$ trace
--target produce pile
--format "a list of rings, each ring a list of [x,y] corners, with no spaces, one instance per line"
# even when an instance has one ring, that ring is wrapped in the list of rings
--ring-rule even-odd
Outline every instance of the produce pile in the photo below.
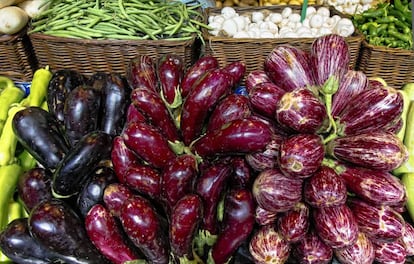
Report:
[[[20,176],[17,186],[18,198],[27,209],[27,216],[14,219],[0,232],[0,247],[5,255],[18,264],[37,259],[38,263],[167,263],[288,263],[330,263],[334,258],[342,263],[404,263],[406,257],[414,255],[414,228],[404,217],[407,194],[403,182],[390,172],[408,160],[408,151],[397,134],[404,122],[403,115],[404,102],[402,93],[377,81],[369,81],[364,74],[348,68],[350,57],[347,43],[343,37],[331,34],[315,39],[309,52],[287,45],[277,45],[266,58],[263,69],[248,73],[242,60],[222,65],[212,56],[200,57],[190,68],[185,69],[182,58],[171,53],[155,59],[143,54],[131,60],[125,75],[100,72],[88,77],[72,70],[56,70],[48,83],[47,107],[26,106],[9,119],[16,139],[38,161],[38,166],[27,170]],[[238,83],[246,75],[246,87],[238,87]]]

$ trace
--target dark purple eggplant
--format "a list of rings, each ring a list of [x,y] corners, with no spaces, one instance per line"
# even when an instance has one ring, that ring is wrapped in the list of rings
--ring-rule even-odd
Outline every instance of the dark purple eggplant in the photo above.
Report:
[[[285,240],[290,243],[294,243],[299,241],[304,238],[308,231],[310,224],[310,219],[309,221],[310,213],[310,209],[308,205],[303,202],[298,202],[292,209],[288,211],[283,213],[278,217],[277,222],[277,229],[284,239]]]
[[[311,68],[309,54],[300,48],[289,45],[278,45],[269,53],[264,62],[264,69],[266,73],[272,81],[286,91],[291,91],[300,87],[313,86],[315,82]]]
[[[223,69],[231,78],[231,86],[234,87],[238,85],[241,82],[245,75],[246,71],[246,64],[244,61],[240,60],[236,61],[230,62],[226,65],[223,68]]]
[[[159,264],[167,264],[169,260],[169,245],[167,236],[163,232],[159,215],[150,201],[139,195],[134,195],[133,197],[126,200],[121,209],[121,213],[119,217],[123,228],[128,237],[143,254],[150,263]]]
[[[333,256],[333,252],[332,248],[323,242],[316,232],[312,228],[307,234],[304,239],[301,240],[292,247],[292,254],[294,258],[298,263],[303,264],[327,264],[331,263]]]
[[[44,200],[50,200],[53,196],[51,188],[51,184],[53,175],[51,171],[47,169],[40,167],[35,167],[23,173],[19,178],[17,187],[18,193],[20,199],[23,203],[27,211],[29,212],[40,202]]]
[[[398,92],[395,88],[389,87],[380,87],[372,89],[367,89],[352,97],[352,103],[346,105],[338,116],[338,135],[351,135],[364,133],[381,130],[381,129],[386,127],[391,123],[398,119],[401,115],[403,107],[403,101],[402,94]]]
[[[316,134],[297,134],[289,137],[282,141],[280,148],[279,165],[282,172],[290,177],[307,178],[317,171],[321,165],[325,154],[325,148],[321,137]]]
[[[95,204],[99,204],[103,203],[103,197],[104,191],[107,186],[112,183],[117,182],[117,178],[113,169],[109,164],[103,164],[97,166],[90,174],[87,181],[82,187],[79,193],[76,198],[77,204],[77,208],[81,216],[85,217],[89,211]]]
[[[108,73],[101,71],[97,71],[99,72],[94,72],[88,79],[86,84],[92,88],[100,92],[105,88],[108,76]]]
[[[101,92],[96,90],[89,86],[85,85],[81,86],[78,86],[69,93],[65,101],[64,112],[64,123],[66,135],[73,147],[80,139],[80,138],[89,133],[98,129],[98,125],[100,113],[101,99]]]
[[[328,117],[324,103],[307,87],[302,87],[285,93],[276,104],[274,115],[277,120],[282,126],[290,128],[299,133],[314,133],[322,129]]]
[[[142,112],[148,122],[158,128],[165,136],[169,140],[173,142],[180,139],[180,136],[174,121],[167,108],[160,96],[157,92],[139,87],[133,90],[131,94],[131,99],[132,103],[138,110]]]
[[[205,134],[197,139],[192,146],[193,151],[202,157],[208,157],[216,155],[233,154],[245,154],[258,151],[263,150],[272,138],[272,132],[268,125],[260,121],[250,118],[244,118],[231,121],[221,128],[213,131],[209,131]]]
[[[102,131],[93,131],[82,137],[79,141],[60,162],[53,174],[52,188],[54,195],[62,197],[69,197],[79,193],[83,185],[96,167],[98,166],[101,161],[110,158],[112,145],[112,136]]]
[[[393,133],[381,131],[373,131],[370,132],[336,138],[328,143],[327,148],[327,153],[342,161],[349,162],[355,165],[367,168],[388,171],[396,169],[408,159],[408,152],[406,147],[400,139]]]
[[[338,175],[335,170],[329,167],[322,165],[312,176],[304,181],[303,192],[304,200],[309,204],[314,207],[319,207],[336,206],[340,205],[345,204],[347,197],[347,186],[343,178]]]
[[[126,123],[133,122],[147,122],[147,119],[142,112],[139,111],[136,106],[131,103],[128,107],[127,109],[126,116]]]
[[[348,70],[350,62],[350,53],[348,43],[344,37],[337,34],[329,34],[318,38],[311,44],[310,51],[310,55],[312,67],[315,73],[314,75],[315,77],[316,85],[324,85],[330,76],[334,76],[340,79]]]
[[[233,156],[235,157],[231,157],[230,163],[233,169],[232,178],[232,188],[249,188],[253,185],[254,175],[251,168],[245,158],[241,156]]]
[[[292,246],[286,241],[274,225],[266,225],[260,227],[253,235],[249,243],[249,251],[253,258],[255,263],[285,263],[288,259]]]
[[[158,82],[156,74],[155,64],[152,58],[148,55],[138,55],[130,60],[127,67],[126,75],[127,81],[129,85],[132,89],[139,87],[144,87],[150,90],[158,91]]]
[[[46,97],[49,112],[53,114],[57,120],[63,123],[64,119],[64,105],[67,95],[74,89],[78,86],[86,84],[87,79],[84,75],[79,72],[75,70],[65,69],[61,69],[54,72],[48,86],[47,99]]]
[[[245,79],[245,86],[247,91],[250,92],[251,89],[257,85],[261,83],[268,82],[272,82],[264,70],[260,69],[256,69],[258,70],[253,70],[248,73]]]
[[[183,137],[183,141],[185,145],[189,145],[194,140],[201,135],[204,124],[208,115],[219,101],[220,98],[230,93],[231,85],[231,79],[227,73],[221,68],[217,68],[206,73],[194,86],[188,95],[182,106],[180,125]]]
[[[319,236],[326,244],[334,249],[349,246],[355,243],[358,237],[359,228],[357,220],[350,208],[345,204],[337,206],[325,207],[314,208],[312,212],[314,225],[316,231]]]
[[[281,88],[273,82],[264,82],[256,85],[249,90],[249,101],[251,106],[254,111],[269,118],[274,118],[276,112],[277,106],[280,100],[286,92],[286,91]]]
[[[144,164],[138,164],[132,163],[127,169],[123,176],[125,185],[135,191],[147,197],[151,197],[157,199],[161,193],[161,175],[159,171],[148,165]]]
[[[124,183],[125,181],[124,176],[128,168],[135,165],[140,163],[139,157],[129,148],[125,144],[124,139],[120,136],[115,136],[112,142],[111,158],[114,170],[119,182]]]
[[[107,259],[99,252],[89,239],[86,232],[83,221],[70,206],[61,200],[53,199],[52,200],[44,201],[38,204],[31,212],[28,220],[30,232],[34,238],[50,249],[62,255],[70,257],[77,261],[73,263],[108,263]]]
[[[132,197],[133,197],[134,193],[130,188],[125,185],[121,183],[112,183],[107,186],[104,191],[103,198],[104,203],[105,207],[109,210],[112,215],[119,217],[121,212],[121,209],[125,201]]]
[[[122,136],[126,146],[136,153],[138,156],[148,163],[156,168],[162,168],[166,166],[169,161],[175,158],[176,154],[170,149],[167,138],[161,133],[158,129],[151,125],[146,123],[133,122],[126,125],[126,126],[121,136]]]
[[[180,199],[174,206],[171,213],[169,231],[169,239],[171,248],[171,252],[174,258],[178,259],[178,263],[186,263],[185,260],[194,260],[193,249],[193,241],[197,232],[203,216],[203,203],[200,197],[196,194],[187,194]]]
[[[267,169],[271,169],[279,165],[278,161],[280,153],[280,146],[286,136],[277,133],[273,133],[272,140],[268,143],[263,151],[261,151],[245,154],[245,158],[247,162],[253,170],[258,171],[263,171]]]
[[[373,241],[375,254],[375,259],[376,263],[385,263],[402,264],[407,263],[406,260],[406,253],[404,245],[402,241],[400,240],[393,240],[395,241],[387,242],[379,242]]]
[[[343,248],[338,248],[334,250],[334,254],[339,261],[344,264],[353,264],[357,263],[364,264],[370,264],[374,262],[375,256],[374,245],[365,233],[359,231],[358,237],[354,244]]]
[[[212,131],[216,129],[220,129],[224,125],[229,122],[237,119],[248,118],[251,114],[249,103],[249,99],[245,96],[237,94],[230,94],[221,100],[214,109],[211,114],[208,120],[206,131]]]
[[[278,213],[272,212],[265,209],[257,205],[256,208],[255,214],[255,218],[257,223],[262,226],[265,225],[271,225],[275,224],[279,215]]]
[[[160,92],[162,96],[165,101],[170,107],[174,108],[178,107],[182,103],[180,91],[180,84],[184,74],[184,59],[180,56],[175,54],[169,53],[160,56],[157,61],[156,68],[156,72],[160,88]]]
[[[63,158],[68,152],[70,148],[68,141],[64,133],[63,127],[55,117],[54,115],[39,107],[29,107],[17,112],[14,117],[12,122],[13,130],[20,144],[44,167],[50,169],[55,169]]]
[[[280,212],[285,212],[292,209],[302,198],[302,186],[303,180],[285,175],[277,168],[273,169],[270,169],[260,172],[256,178],[253,185],[252,192],[256,201],[259,206],[268,211],[277,213]]]
[[[94,204],[88,212],[85,218],[85,228],[88,236],[91,241],[100,252],[114,264],[123,264],[127,261],[138,260],[140,257],[136,249],[132,248],[126,241],[122,228],[115,217],[101,204]]]
[[[227,192],[224,198],[224,209],[223,219],[221,223],[220,232],[218,235],[217,239],[211,249],[211,258],[215,261],[212,263],[226,263],[236,251],[239,246],[249,237],[253,230],[255,220],[254,216],[255,212],[255,206],[253,197],[249,189],[234,189]]]

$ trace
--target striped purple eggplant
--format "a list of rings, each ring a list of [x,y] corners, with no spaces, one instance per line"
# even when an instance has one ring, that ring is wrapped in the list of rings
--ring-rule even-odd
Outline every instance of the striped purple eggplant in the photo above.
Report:
[[[276,106],[274,116],[279,123],[283,126],[292,129],[297,132],[302,133],[314,133],[321,129],[328,117],[324,103],[311,90],[306,87],[302,87],[286,93],[282,96]]]
[[[281,88],[277,85],[272,82],[264,82],[256,85],[249,90],[249,101],[251,106],[254,111],[269,118],[274,118],[279,101],[286,92],[286,91]]]
[[[289,256],[292,246],[286,241],[285,241],[280,233],[275,227],[274,225],[266,225],[260,227],[253,235],[249,243],[249,251],[253,258],[254,262],[258,264],[273,263],[285,263]]]
[[[316,85],[324,85],[330,76],[335,76],[340,79],[347,71],[349,67],[350,59],[350,53],[349,49],[348,44],[345,38],[339,35],[335,34],[329,34],[324,36],[316,38],[311,45],[310,52],[310,56],[312,68],[315,72],[314,74]]]
[[[269,53],[264,62],[264,69],[266,73],[272,81],[286,91],[291,91],[300,87],[313,86],[315,82],[312,70],[309,54],[299,48],[288,45],[278,45]]]
[[[278,217],[277,222],[277,228],[285,240],[290,243],[294,243],[299,241],[304,238],[308,231],[310,225],[310,221],[309,217],[310,213],[310,208],[306,203],[302,202],[298,202],[292,209],[288,211],[283,213]]]
[[[127,67],[126,75],[127,81],[129,85],[132,89],[139,87],[145,87],[150,90],[157,91],[159,90],[158,86],[158,82],[156,74],[155,64],[152,58],[148,55],[138,55],[130,60]]]
[[[327,145],[327,153],[335,157],[339,160],[349,162],[359,166],[374,169],[389,171],[397,168],[408,159],[408,152],[406,147],[396,135],[392,133],[379,131],[374,131],[365,133],[337,138],[331,141]]]
[[[351,165],[344,164],[341,167],[340,177],[344,180],[348,191],[365,200],[373,204],[379,205],[400,206],[404,204],[406,200],[406,192],[405,187],[401,180],[389,172],[375,169],[368,169]]]
[[[339,130],[338,135],[350,135],[364,133],[373,131],[377,131],[388,126],[391,123],[400,118],[403,107],[403,99],[401,94],[395,89],[391,87],[380,87],[372,89],[367,89],[352,97],[352,103],[346,105],[338,116],[338,121],[337,121]]]
[[[406,251],[406,255],[409,256],[413,256],[414,254],[414,228],[413,224],[407,221],[405,221],[404,230],[403,234],[401,238],[404,244]]]
[[[351,210],[346,204],[337,206],[316,208],[313,211],[313,218],[316,232],[325,243],[334,249],[349,246],[355,243],[358,237],[359,228],[358,223]]]
[[[296,243],[292,250],[292,255],[297,262],[303,264],[327,264],[331,263],[333,256],[333,252],[332,248],[323,242],[313,228],[306,234],[305,238]]]
[[[256,206],[255,215],[255,219],[258,224],[263,226],[276,223],[278,217],[278,213],[269,211],[259,206]]]
[[[373,241],[375,254],[375,262],[378,263],[385,263],[402,264],[407,263],[406,260],[406,253],[404,245],[402,241],[400,240],[394,240],[396,241],[388,242],[379,242]]]
[[[279,169],[275,168],[260,172],[253,184],[252,192],[257,204],[264,209],[273,212],[285,212],[292,209],[302,198],[302,185],[303,181],[300,179],[284,175]]]
[[[351,102],[351,98],[356,95],[365,90],[368,89],[368,79],[366,75],[361,71],[352,70],[348,70],[343,76],[340,81],[338,90],[336,92],[333,96],[332,101],[332,106],[331,113],[333,117],[338,116],[345,107],[347,105]]]
[[[184,74],[184,60],[181,56],[174,54],[169,53],[160,56],[157,61],[156,66],[156,73],[158,81],[160,88],[160,93],[168,106],[175,107],[181,104],[180,84]]]
[[[316,134],[295,134],[283,140],[280,146],[279,153],[280,151],[279,162],[280,169],[286,176],[297,178],[308,178],[319,169],[325,155],[325,148],[321,137]]]
[[[358,224],[360,230],[366,234],[374,241],[392,241],[401,238],[404,230],[405,221],[401,214],[400,214],[390,207],[385,205],[375,206],[361,199],[353,197],[348,199],[348,204],[351,209],[354,216]]]
[[[275,133],[272,134],[272,140],[268,143],[263,151],[261,151],[245,154],[245,158],[250,167],[256,171],[262,171],[267,169],[271,169],[279,165],[278,160],[280,151],[280,146],[283,141],[285,136]]]
[[[354,244],[343,248],[338,248],[333,251],[337,259],[343,264],[356,264],[354,263],[363,264],[373,264],[375,257],[374,245],[373,244],[366,234],[362,232],[358,232],[358,237]]]
[[[260,83],[268,82],[272,82],[264,70],[260,69],[256,69],[258,70],[253,70],[248,73],[245,79],[245,85],[246,89],[248,92],[255,86]]]

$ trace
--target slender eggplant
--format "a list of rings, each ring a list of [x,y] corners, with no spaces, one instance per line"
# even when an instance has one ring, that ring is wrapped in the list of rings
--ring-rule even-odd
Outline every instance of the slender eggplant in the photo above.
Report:
[[[64,112],[64,120],[65,132],[73,147],[80,139],[80,138],[89,133],[98,129],[98,125],[100,113],[101,99],[101,92],[94,89],[90,86],[84,85],[82,86],[78,86],[69,93],[65,101]]]
[[[83,185],[96,167],[98,166],[101,161],[110,158],[112,145],[112,136],[102,131],[93,131],[82,137],[79,141],[60,162],[53,174],[52,189],[55,196],[65,197],[69,197],[79,193]]]
[[[358,237],[354,244],[347,247],[342,248],[338,248],[334,250],[334,254],[339,261],[344,264],[352,264],[356,263],[365,264],[373,264],[375,257],[374,245],[373,244],[366,234],[362,232],[358,232]]]
[[[55,116],[57,120],[63,123],[64,119],[64,107],[65,101],[69,93],[78,86],[84,85],[88,79],[84,75],[79,72],[75,70],[65,69],[61,69],[54,72],[48,86],[47,97],[46,99],[49,112]]]
[[[306,235],[309,229],[310,223],[310,208],[306,203],[302,202],[298,202],[292,209],[288,211],[283,213],[278,217],[277,222],[277,229],[284,239],[286,241],[290,243],[294,243],[299,241],[303,239]]]
[[[135,105],[131,103],[128,107],[127,109],[126,116],[126,123],[133,122],[147,122],[147,119],[142,112],[139,111]]]
[[[182,57],[175,54],[169,53],[160,56],[157,61],[156,66],[156,73],[158,80],[160,88],[160,93],[162,97],[166,104],[172,108],[175,108],[181,105],[182,101],[181,99],[180,86],[184,73],[184,61]]]
[[[162,168],[166,166],[170,160],[174,159],[176,155],[170,148],[168,142],[167,138],[156,128],[150,124],[144,123],[133,122],[126,125],[126,126],[121,136],[122,136],[126,146],[132,150],[141,158],[152,166],[156,168]]]
[[[121,213],[121,209],[125,201],[132,197],[133,197],[134,193],[130,188],[125,185],[121,183],[112,183],[107,186],[104,191],[103,195],[103,199],[105,207],[109,210],[111,214],[117,217],[119,217]]]
[[[28,107],[16,113],[12,121],[13,130],[19,142],[44,168],[55,169],[63,158],[69,151],[70,147],[68,141],[65,136],[63,127],[55,117],[54,115],[39,107]]]
[[[119,182],[124,183],[125,181],[124,176],[128,168],[135,165],[140,163],[139,157],[129,148],[125,144],[124,140],[122,136],[115,136],[112,142],[111,158],[114,170]]]
[[[211,258],[215,261],[212,263],[225,263],[230,259],[237,249],[252,233],[255,221],[255,206],[253,197],[249,189],[234,189],[226,193],[224,200],[224,213],[218,237],[211,249]]]
[[[193,151],[202,157],[208,157],[216,155],[235,154],[244,154],[263,150],[272,139],[272,132],[268,125],[261,121],[250,118],[244,118],[231,121],[221,128],[213,131],[209,131],[200,137],[193,143],[191,147]]]
[[[231,79],[231,85],[232,87],[236,87],[243,79],[245,75],[246,71],[246,64],[244,61],[240,60],[236,61],[230,62],[228,64],[223,67],[223,69],[226,73],[230,75]]]
[[[91,241],[100,252],[114,264],[123,264],[128,261],[141,259],[136,249],[131,247],[126,241],[122,228],[117,221],[117,220],[110,212],[110,211],[101,204],[94,204],[88,212],[85,218],[85,228],[88,236]]]
[[[333,256],[333,252],[332,248],[323,242],[314,229],[310,229],[305,238],[301,240],[297,243],[295,245],[292,249],[292,254],[293,258],[299,262],[297,263],[310,264],[327,264],[331,263]]]
[[[152,58],[148,55],[138,55],[130,60],[127,67],[126,77],[129,85],[132,89],[134,89],[141,86],[154,91],[158,91],[158,82],[156,74],[155,64]]]
[[[251,188],[254,179],[254,175],[251,168],[245,158],[241,156],[232,156],[234,157],[230,157],[230,163],[233,169],[232,178],[232,183],[233,181],[232,187],[237,188]]]
[[[169,240],[173,257],[178,259],[178,263],[187,263],[186,260],[194,260],[193,249],[193,241],[203,217],[203,203],[199,195],[195,194],[187,194],[180,199],[174,206],[171,213],[171,219],[169,229]]]
[[[34,238],[50,249],[62,255],[71,257],[78,263],[108,263],[107,259],[102,255],[99,252],[92,243],[87,235],[83,222],[74,210],[66,203],[58,199],[51,199],[53,200],[44,201],[38,204],[31,212],[28,220],[30,232]]]
[[[125,232],[129,238],[134,244],[143,254],[150,263],[159,264],[167,264],[169,261],[169,245],[167,236],[163,232],[159,215],[150,201],[139,195],[134,195],[134,196],[126,200],[122,206],[119,218]]]
[[[160,96],[157,92],[140,87],[136,87],[131,93],[131,101],[134,106],[145,116],[149,123],[159,128],[159,129],[165,136],[169,141],[174,142],[180,139],[180,136],[174,120],[171,115],[167,107],[164,103]]]
[[[263,115],[269,118],[274,118],[277,108],[277,106],[280,100],[286,92],[286,91],[281,88],[273,82],[264,82],[256,85],[252,87],[249,91],[249,101],[252,109],[259,114]]]
[[[150,166],[145,164],[133,163],[127,169],[123,176],[125,185],[135,191],[147,197],[150,197],[154,199],[157,199],[161,193],[161,175],[159,171]]]
[[[182,98],[186,98],[188,94],[189,94],[194,84],[208,71],[212,69],[215,69],[219,67],[219,63],[216,57],[208,55],[206,55],[196,60],[194,64],[189,68],[188,68],[183,77],[181,83],[181,92]]]
[[[197,82],[188,95],[182,106],[182,109],[180,123],[180,128],[182,132],[184,145],[189,145],[194,140],[202,134],[204,125],[209,112],[211,112],[221,97],[230,93],[231,85],[231,77],[221,68],[217,68],[206,73],[199,82]]]
[[[248,73],[245,79],[245,86],[247,91],[250,92],[250,90],[258,84],[266,82],[272,82],[268,75],[266,73],[263,69],[256,69],[258,70],[253,70]]]

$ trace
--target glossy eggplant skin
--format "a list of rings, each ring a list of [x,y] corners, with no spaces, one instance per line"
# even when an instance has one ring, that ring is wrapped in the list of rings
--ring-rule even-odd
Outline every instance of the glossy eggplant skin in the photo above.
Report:
[[[64,125],[66,134],[72,146],[76,145],[80,138],[89,133],[98,129],[101,103],[101,92],[86,85],[78,86],[69,93],[65,101],[64,114]]]
[[[51,113],[55,116],[57,120],[63,123],[64,119],[64,106],[67,95],[74,89],[78,86],[86,84],[87,79],[85,76],[77,71],[68,69],[62,69],[54,72],[48,86],[48,90],[47,103],[50,114]]]
[[[309,264],[326,264],[331,263],[333,255],[333,249],[325,243],[323,241],[318,235],[314,229],[310,229],[304,238],[294,245],[292,252],[293,257],[300,263]]]
[[[125,201],[126,201],[134,196],[134,192],[128,187],[125,185],[121,183],[112,183],[107,186],[104,191],[103,198],[104,203],[105,207],[109,210],[111,214],[117,217],[119,217],[120,216],[122,207]]]
[[[61,161],[58,166],[53,175],[52,188],[55,195],[63,197],[68,197],[78,194],[86,180],[90,177],[90,173],[98,166],[101,161],[110,158],[112,143],[112,136],[102,131],[94,131],[83,136],[80,140]]]
[[[51,189],[51,183],[53,175],[51,171],[47,169],[40,167],[35,167],[23,173],[19,178],[17,188],[19,197],[23,203],[27,211],[29,212],[40,202],[44,200],[50,200],[53,196]]]
[[[158,82],[156,74],[155,64],[152,58],[148,55],[139,55],[131,59],[127,67],[126,77],[129,85],[132,89],[142,86],[154,91],[158,91]]]
[[[30,233],[39,241],[48,248],[62,255],[72,258],[75,261],[72,263],[108,263],[107,259],[100,254],[87,235],[83,222],[74,210],[66,203],[61,200],[53,199],[48,201],[44,201],[37,205],[31,212],[28,220]]]
[[[161,55],[158,59],[156,67],[156,72],[158,79],[160,90],[166,102],[171,105],[174,103],[175,97],[180,95],[179,87],[184,74],[184,61],[182,57],[172,53]]]
[[[156,169],[148,165],[144,164],[131,164],[124,174],[125,185],[132,189],[132,190],[141,194],[147,197],[150,197],[154,199],[158,199],[160,195],[161,191],[161,176],[159,170]]]
[[[306,203],[302,202],[298,202],[295,207],[288,211],[280,215],[277,220],[277,229],[278,231],[286,241],[290,243],[294,243],[299,241],[305,237],[308,231],[310,224],[309,213],[310,215],[310,208]]]
[[[114,170],[119,182],[124,183],[125,181],[124,176],[128,168],[135,165],[140,163],[138,156],[129,148],[125,144],[124,139],[120,136],[114,136],[112,143],[111,158]]]
[[[28,107],[18,112],[14,117],[12,124],[14,132],[18,140],[27,151],[43,166],[50,169],[55,169],[66,154],[69,152],[70,146],[66,137],[65,136],[63,127],[55,117],[54,115],[39,107]]]
[[[246,63],[242,60],[235,60],[237,61],[230,62],[226,65],[223,68],[223,69],[231,78],[231,86],[234,87],[241,82],[241,81],[244,77],[246,72]]]
[[[277,106],[280,100],[286,92],[286,91],[274,83],[269,81],[269,82],[258,83],[253,87],[249,90],[249,101],[251,106],[254,111],[269,118],[274,118],[276,112]]]

